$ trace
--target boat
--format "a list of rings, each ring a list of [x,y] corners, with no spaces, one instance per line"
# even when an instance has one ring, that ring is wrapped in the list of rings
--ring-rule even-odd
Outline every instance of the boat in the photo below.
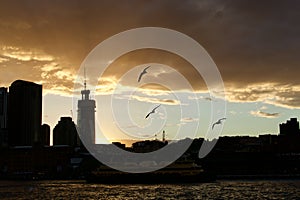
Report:
[[[191,183],[195,183],[212,182],[216,180],[214,175],[211,174],[204,171],[200,167],[190,166],[186,165],[182,166],[175,164],[159,170],[151,172],[145,173],[130,173],[118,171],[107,167],[101,168],[93,172],[86,176],[86,181],[89,183],[114,184],[172,184]]]

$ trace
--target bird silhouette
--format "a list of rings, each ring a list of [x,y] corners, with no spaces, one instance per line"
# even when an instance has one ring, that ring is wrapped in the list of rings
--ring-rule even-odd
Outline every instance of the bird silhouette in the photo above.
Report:
[[[223,122],[221,121],[226,119],[227,118],[222,118],[220,119],[214,123],[213,122],[212,129],[213,129],[215,125],[220,124]]]
[[[144,69],[140,74],[138,78],[138,81],[139,83],[143,75],[147,73],[147,71],[146,70],[151,66],[149,66],[145,68]]]
[[[145,118],[146,120],[150,115],[151,114],[155,113],[155,111],[160,105],[161,107],[161,104],[152,109],[152,111],[147,114]]]

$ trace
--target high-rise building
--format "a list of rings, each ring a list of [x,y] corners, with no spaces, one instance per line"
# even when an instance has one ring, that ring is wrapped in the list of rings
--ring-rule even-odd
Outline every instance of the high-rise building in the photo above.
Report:
[[[73,122],[71,117],[61,117],[60,121],[58,123],[53,130],[53,145],[62,145],[77,146],[79,145],[79,141],[75,123]]]
[[[84,138],[85,145],[86,144],[95,144],[95,111],[96,105],[95,100],[90,99],[90,90],[86,90],[86,80],[84,83],[84,90],[81,91],[82,99],[78,101],[78,110],[77,123],[78,127],[79,135]]]
[[[8,95],[7,88],[1,87],[0,90],[0,129],[6,129],[7,127],[7,116],[8,100]]]
[[[42,85],[36,84],[35,83],[22,80],[15,80],[9,88],[8,116],[8,127],[9,131],[8,136],[8,141],[10,146],[32,146],[36,143],[39,143],[41,139],[40,136],[40,132],[42,116]]]
[[[280,131],[280,135],[295,135],[300,134],[299,125],[299,121],[298,123],[297,118],[291,118],[289,121],[288,119],[286,123],[281,123],[279,126]]]
[[[8,95],[7,88],[1,87],[0,90],[0,146],[2,147],[7,146],[8,140],[8,129],[7,125],[8,117],[7,113],[8,107]]]

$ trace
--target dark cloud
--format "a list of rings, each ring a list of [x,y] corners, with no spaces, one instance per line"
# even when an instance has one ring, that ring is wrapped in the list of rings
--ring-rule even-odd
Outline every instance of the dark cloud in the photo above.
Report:
[[[201,76],[191,64],[183,58],[172,53],[160,50],[148,49],[143,50],[139,50],[133,51],[124,55],[120,57],[107,68],[103,76],[114,76],[118,79],[129,70],[136,66],[141,65],[147,63],[157,63],[169,66],[175,69],[175,71],[168,73],[162,73],[156,75],[158,79],[170,80],[174,79],[174,72],[182,75],[184,79],[188,80],[191,84],[195,90],[206,90],[205,84]],[[180,81],[178,80],[176,81],[171,81],[171,85],[179,90],[184,88],[180,85]],[[150,89],[162,89],[161,85],[152,84],[147,86]],[[134,79],[134,84],[136,84],[136,79]],[[155,67],[155,65],[151,67]]]
[[[183,32],[198,41],[206,49],[218,66],[232,99],[243,101],[269,100],[273,94],[272,103],[289,107],[300,107],[299,95],[300,79],[300,61],[299,57],[300,47],[300,28],[299,24],[300,14],[300,1],[284,0],[269,1],[247,0],[243,1],[235,0],[207,0],[203,1],[195,0],[189,0],[185,1],[177,0],[162,1],[158,0],[150,1],[143,0],[123,1],[119,0],[105,1],[91,0],[87,1],[75,0],[71,1],[67,0],[56,1],[50,0],[31,0],[25,1],[9,0],[0,2],[0,75],[0,84],[6,86],[14,80],[20,78],[43,83],[45,88],[55,89],[59,92],[69,93],[72,89],[74,76],[83,60],[92,49],[103,40],[122,31],[137,27],[156,26],[174,29]],[[140,60],[145,61],[149,60],[168,64],[180,70],[199,90],[204,88],[201,77],[195,74],[189,64],[177,58],[166,55],[159,58],[155,52],[147,58],[146,54],[140,56]],[[276,88],[276,94],[269,89],[247,90],[248,86],[263,83],[274,83],[278,87],[289,85],[293,89],[289,91]],[[25,52],[32,52],[28,61],[7,55],[8,51],[3,49],[3,47],[21,48]],[[112,68],[106,73],[118,77],[131,67],[121,70]],[[50,63],[56,63],[58,68],[46,71],[41,68]],[[33,55],[48,56],[54,59],[50,61],[42,60]],[[130,64],[135,64],[129,57],[125,61]],[[134,61],[138,63],[142,61]]]

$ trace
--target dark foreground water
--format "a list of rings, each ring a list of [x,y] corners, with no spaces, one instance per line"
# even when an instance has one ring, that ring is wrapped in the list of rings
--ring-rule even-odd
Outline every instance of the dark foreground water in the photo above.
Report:
[[[214,183],[184,184],[178,184],[174,185],[170,184],[144,185],[114,185],[92,184],[87,184],[81,181],[34,181],[28,182],[0,181],[0,199],[121,199],[119,200],[128,199],[300,199],[300,180],[296,181],[292,180],[284,180],[280,181],[276,180],[277,181],[218,181]]]

